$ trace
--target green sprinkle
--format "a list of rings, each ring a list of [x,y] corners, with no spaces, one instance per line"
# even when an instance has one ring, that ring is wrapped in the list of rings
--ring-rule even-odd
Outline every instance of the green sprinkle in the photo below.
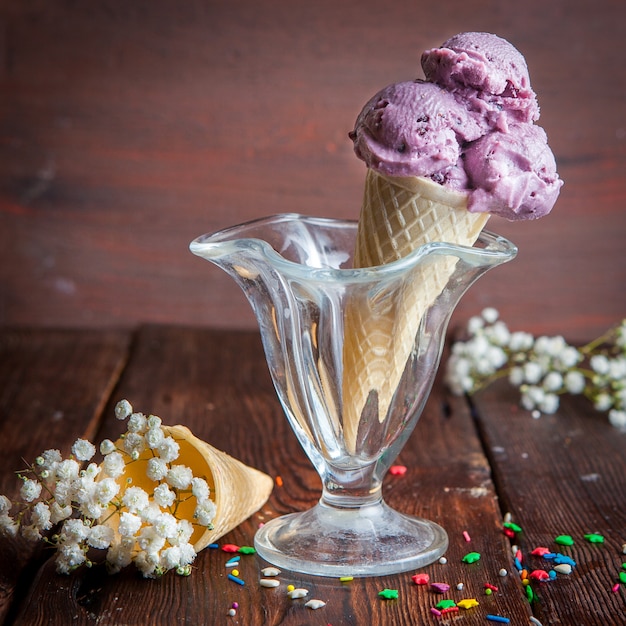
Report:
[[[572,537],[569,535],[560,535],[556,537],[554,541],[559,545],[570,546],[574,545],[574,541]]]
[[[585,534],[584,537],[588,542],[593,543],[604,543],[604,536],[600,534],[596,533],[588,533],[590,534]]]
[[[619,579],[621,583],[626,584],[626,572],[620,572],[619,575]]]
[[[622,563],[622,569],[626,570],[626,563]]]
[[[481,556],[480,553],[476,552],[470,552],[463,557],[462,561],[469,564],[474,563],[480,560]]]
[[[255,554],[256,552],[255,548],[250,546],[242,546],[236,551],[242,554]]]
[[[398,599],[398,590],[392,589],[384,589],[378,593],[379,597],[386,599]]]
[[[437,603],[436,608],[440,610],[455,607],[456,605],[455,601],[454,601],[450,599],[444,599]]]
[[[508,522],[503,524],[504,528],[506,528],[513,531],[513,532],[518,533],[522,532],[522,528],[518,525],[514,523],[510,522]]]
[[[486,596],[487,595],[492,595],[492,589],[488,588],[486,588],[484,592]]]
[[[531,586],[527,585],[525,588],[526,595],[528,602],[532,603],[535,599],[535,595],[533,590]]]

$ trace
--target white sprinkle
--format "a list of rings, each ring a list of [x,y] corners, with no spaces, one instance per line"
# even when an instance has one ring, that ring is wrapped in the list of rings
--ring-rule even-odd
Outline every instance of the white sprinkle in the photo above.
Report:
[[[499,575],[502,577],[504,577],[508,575],[508,571],[504,568],[503,568],[499,570]]]
[[[443,556],[439,559],[439,563],[442,564],[446,564],[447,562],[447,561],[446,557],[443,557]]]
[[[512,514],[509,512],[508,512],[504,515],[503,522],[506,523],[510,523],[512,520]]]
[[[305,603],[305,606],[313,610],[315,610],[325,606],[326,603],[324,601],[316,599],[312,599]]]
[[[273,577],[278,575],[282,572],[280,570],[274,567],[267,567],[261,570],[261,572],[264,577]]]
[[[308,590],[303,588],[297,588],[287,593],[291,599],[298,599],[306,597],[308,594]]]
[[[274,588],[279,586],[280,585],[280,581],[276,579],[268,578],[262,578],[259,582],[262,587],[270,588]]]
[[[571,574],[572,570],[572,566],[571,565],[566,563],[562,563],[557,565],[553,568],[556,572],[567,575]]]
[[[236,610],[232,608],[228,610],[228,616],[232,616],[231,617],[236,615]]]
[[[541,622],[536,618],[531,616],[530,619],[529,617],[531,623],[535,626],[542,626]]]
[[[465,585],[461,582],[459,583],[458,583],[456,587],[459,591],[463,590],[464,586]]]
[[[625,542],[622,546],[622,553],[625,554],[626,554],[626,544]]]

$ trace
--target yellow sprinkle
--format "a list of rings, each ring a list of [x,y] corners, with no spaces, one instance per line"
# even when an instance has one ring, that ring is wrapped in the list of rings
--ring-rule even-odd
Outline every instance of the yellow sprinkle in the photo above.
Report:
[[[295,588],[295,586],[293,585],[288,585],[287,590],[289,592],[293,591]]]
[[[231,573],[235,576],[239,576],[239,571],[237,569],[233,569]]]
[[[472,598],[467,598],[469,599],[464,599],[456,603],[458,604],[456,605],[464,609],[469,609],[475,607],[479,605],[479,603],[476,599]]]
[[[343,576],[345,577],[340,577],[339,580],[341,582],[349,582],[353,580],[353,577],[351,576]]]

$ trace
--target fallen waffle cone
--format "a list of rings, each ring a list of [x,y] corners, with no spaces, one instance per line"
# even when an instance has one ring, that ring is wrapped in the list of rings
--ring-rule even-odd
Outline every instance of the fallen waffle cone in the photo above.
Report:
[[[210,487],[210,496],[217,507],[212,529],[196,525],[190,541],[197,553],[236,527],[261,508],[268,499],[273,487],[273,481],[271,477],[247,465],[194,436],[190,430],[184,426],[161,426],[166,436],[170,436],[180,445],[179,456],[174,463],[189,467],[195,477],[204,478]],[[137,461],[127,464],[124,479],[132,478],[128,486],[138,486],[151,494],[157,484],[146,475],[147,461],[154,456],[153,450],[146,450]],[[190,497],[177,507],[176,517],[194,522],[194,512],[196,505],[196,497]]]
[[[414,345],[420,323],[426,311],[442,292],[455,268],[457,258],[441,255],[430,259],[414,271],[410,281],[394,293],[352,300],[348,304],[344,318],[343,383],[343,416],[344,440],[349,451],[355,451],[359,426],[364,410],[377,414],[379,423],[384,420]],[[472,213],[467,210],[467,197],[464,193],[447,189],[428,179],[417,177],[388,177],[368,168],[355,250],[354,267],[371,267],[386,264],[400,259],[424,244],[437,241],[467,246],[473,245],[489,217],[486,213]]]

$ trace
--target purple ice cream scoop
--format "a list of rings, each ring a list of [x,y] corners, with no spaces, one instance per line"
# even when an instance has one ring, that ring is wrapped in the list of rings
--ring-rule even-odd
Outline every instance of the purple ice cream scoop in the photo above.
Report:
[[[389,176],[400,177],[414,176],[428,178],[448,188],[468,192],[468,211],[487,212],[512,220],[533,219],[550,213],[563,183],[557,175],[555,160],[543,129],[533,123],[540,115],[523,56],[506,40],[487,33],[461,33],[445,42],[442,47],[426,51],[422,56],[422,63],[427,79],[399,83],[386,87],[369,100],[357,118],[354,129],[350,134],[356,154],[371,168]]]

